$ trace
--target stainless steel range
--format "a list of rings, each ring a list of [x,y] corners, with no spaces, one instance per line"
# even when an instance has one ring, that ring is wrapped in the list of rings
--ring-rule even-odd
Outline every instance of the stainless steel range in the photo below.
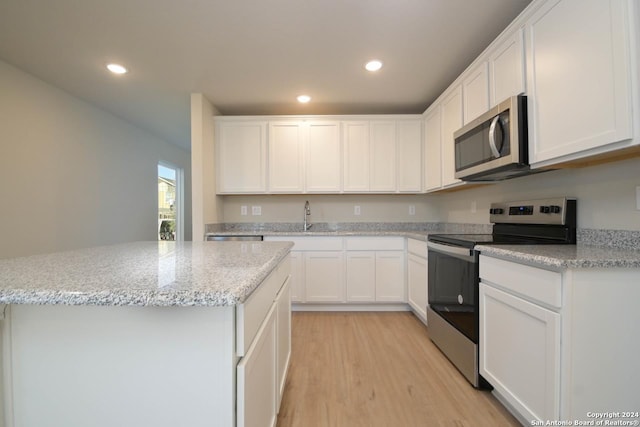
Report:
[[[428,236],[428,275],[429,279],[427,317],[430,338],[469,381],[475,387],[480,387],[486,384],[478,372],[478,363],[479,307],[478,303],[479,283],[479,269],[478,265],[479,253],[474,246],[481,244],[576,244],[576,200],[565,198],[550,198],[538,200],[492,203],[490,210],[490,220],[494,225],[492,234],[436,234]]]

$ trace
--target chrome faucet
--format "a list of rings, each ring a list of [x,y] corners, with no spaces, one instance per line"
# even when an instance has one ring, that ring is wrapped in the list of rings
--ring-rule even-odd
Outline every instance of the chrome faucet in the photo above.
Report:
[[[311,214],[309,201],[306,201],[304,207],[304,221],[303,228],[304,226],[304,231],[308,231],[312,226],[313,224],[308,223],[307,219]]]

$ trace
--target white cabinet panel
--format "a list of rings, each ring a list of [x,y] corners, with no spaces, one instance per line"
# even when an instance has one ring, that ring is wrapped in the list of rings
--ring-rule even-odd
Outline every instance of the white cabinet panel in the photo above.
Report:
[[[369,159],[370,155],[369,146],[369,123],[365,121],[360,122],[343,122],[343,146],[344,154],[343,158],[344,166],[343,190],[346,192],[365,192],[369,190]]]
[[[527,84],[528,94],[530,163],[554,164],[548,161],[564,156],[573,159],[589,155],[585,150],[600,148],[605,145],[632,138],[632,79],[637,79],[637,75],[631,75],[630,58],[631,51],[629,21],[631,2],[622,0],[558,0],[546,2],[527,22],[525,28],[527,64]]]
[[[215,134],[218,158],[217,165],[218,172],[217,179],[218,193],[222,194],[229,193],[264,193],[266,188],[267,138],[266,133],[267,121],[251,121],[249,122],[216,122],[216,134]]]
[[[480,283],[480,372],[511,405],[530,422],[559,419],[560,371],[560,315],[487,285]]]
[[[376,259],[375,252],[369,251],[351,251],[346,253],[346,278],[347,302],[373,302],[376,298]]]
[[[446,187],[459,183],[461,181],[455,178],[455,165],[454,132],[462,127],[463,119],[462,96],[462,87],[459,85],[454,87],[442,102],[441,140],[442,144],[441,152],[442,156],[442,185]]]
[[[406,302],[405,291],[405,281],[404,252],[396,251],[377,251],[375,258],[376,301],[389,302]]]
[[[343,273],[344,263],[343,252],[329,251],[311,251],[304,253],[304,265],[306,302],[344,302],[344,284]]]
[[[276,408],[278,413],[281,405],[281,401],[285,386],[291,351],[291,281],[289,277],[285,282],[280,290],[275,301],[276,307],[276,311],[277,347],[276,351],[277,357],[277,399]]]
[[[440,105],[438,105],[425,115],[425,139],[424,143],[425,147],[424,173],[425,177],[425,190],[430,190],[439,189],[442,185],[442,164],[441,149],[442,145],[441,138],[441,122],[442,118]]]
[[[300,122],[296,121],[294,122],[273,122],[269,123],[269,192],[279,193],[303,192],[304,187],[302,170],[303,166],[303,149],[304,143],[303,128]]]
[[[342,150],[340,136],[340,123],[336,121],[310,121],[307,123],[308,129],[307,145],[305,166],[306,178],[305,188],[307,192],[330,192],[337,193],[341,191],[341,182],[342,170],[341,166]]]
[[[492,107],[512,96],[514,96],[525,92],[523,36],[523,30],[519,29],[513,34],[493,49],[489,57],[490,95],[490,105]]]
[[[370,173],[369,190],[375,192],[394,192],[396,189],[396,125],[395,121],[370,121]]]
[[[241,360],[237,368],[237,427],[256,427],[275,426],[277,420],[276,413],[277,394],[276,351],[276,320],[275,305],[273,305],[247,354]]]
[[[464,124],[468,123],[489,110],[489,89],[488,66],[487,62],[482,62],[469,72],[468,76],[463,81],[463,88]]]
[[[422,188],[422,120],[414,120],[410,121],[397,121],[397,157],[398,161],[397,174],[397,188],[399,192],[420,192]]]
[[[413,254],[409,252],[407,265],[408,269],[408,302],[416,313],[426,322],[426,312],[428,291],[427,274],[427,259]]]
[[[291,268],[291,276],[290,280],[291,284],[290,286],[291,290],[291,298],[292,302],[304,302],[304,274],[303,257],[301,252],[295,251],[290,252]]]

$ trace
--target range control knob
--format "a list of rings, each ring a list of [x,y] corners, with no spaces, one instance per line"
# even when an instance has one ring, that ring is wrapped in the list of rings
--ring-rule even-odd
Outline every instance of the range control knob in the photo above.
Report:
[[[551,210],[550,206],[540,206],[539,210],[541,214],[542,213],[550,213]]]
[[[504,213],[504,210],[501,208],[491,208],[490,210],[490,214],[495,215],[499,215]]]
[[[551,205],[550,208],[552,213],[556,213],[556,214],[561,212],[561,207],[556,205]]]

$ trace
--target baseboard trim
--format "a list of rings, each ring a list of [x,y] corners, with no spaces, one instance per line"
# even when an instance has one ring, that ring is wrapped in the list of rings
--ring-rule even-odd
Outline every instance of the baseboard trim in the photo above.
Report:
[[[412,311],[409,305],[405,303],[375,304],[299,304],[294,303],[292,306],[292,311],[325,311],[329,312],[334,311],[334,312],[349,311]]]

